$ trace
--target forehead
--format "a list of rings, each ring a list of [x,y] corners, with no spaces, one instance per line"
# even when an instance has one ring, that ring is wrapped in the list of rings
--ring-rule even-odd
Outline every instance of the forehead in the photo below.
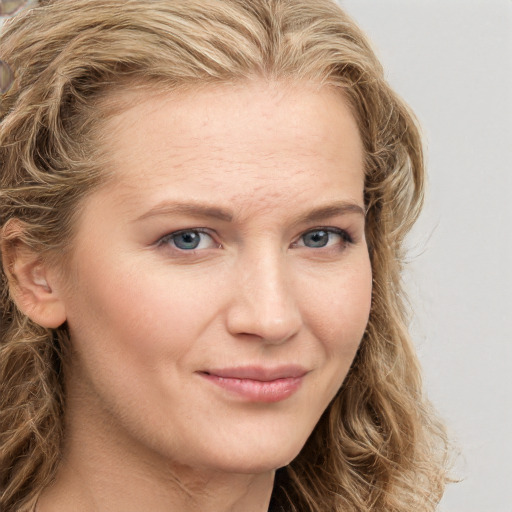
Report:
[[[271,196],[283,201],[287,195],[307,192],[314,180],[317,191],[322,187],[328,196],[337,187],[353,200],[361,200],[363,180],[363,152],[357,124],[348,104],[339,90],[312,84],[296,84],[255,82],[228,85],[212,85],[192,90],[167,92],[152,90],[126,90],[116,97],[116,104],[125,106],[104,122],[99,133],[99,141],[103,148],[117,190],[137,196],[136,201],[156,203],[170,194],[207,195],[226,202],[253,203],[259,190],[269,203]]]

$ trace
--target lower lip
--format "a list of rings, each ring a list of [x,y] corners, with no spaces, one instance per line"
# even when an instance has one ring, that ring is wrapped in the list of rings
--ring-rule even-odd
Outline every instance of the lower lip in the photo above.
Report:
[[[269,403],[278,402],[286,399],[296,392],[299,388],[302,382],[302,377],[281,378],[270,381],[261,381],[249,379],[228,378],[204,373],[200,373],[201,376],[216,385],[249,401]]]

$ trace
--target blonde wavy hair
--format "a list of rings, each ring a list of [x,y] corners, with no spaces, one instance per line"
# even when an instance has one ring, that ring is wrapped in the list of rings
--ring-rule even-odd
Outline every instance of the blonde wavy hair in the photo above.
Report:
[[[167,89],[258,79],[310,82],[337,88],[349,102],[357,120],[365,149],[367,222],[366,227],[373,272],[373,294],[369,323],[348,377],[295,460],[277,472],[272,504],[283,510],[305,512],[434,511],[447,480],[447,445],[445,433],[423,392],[418,362],[408,331],[408,315],[401,280],[404,238],[420,212],[424,189],[424,163],[420,133],[412,112],[385,82],[382,69],[363,33],[332,0],[49,0],[7,22],[0,39],[0,57],[14,72],[16,78],[10,90],[0,98],[0,234],[3,247],[22,242],[45,257],[63,258],[73,239],[73,229],[81,200],[103,181],[99,146],[94,137],[98,121],[108,115],[101,106],[122,87],[156,86]],[[8,267],[0,270],[0,510],[7,512],[31,510],[41,490],[51,481],[59,461],[65,403],[61,365],[70,341],[65,326],[55,330],[38,327],[17,308],[8,290],[13,278]],[[13,218],[22,229],[11,230]]]

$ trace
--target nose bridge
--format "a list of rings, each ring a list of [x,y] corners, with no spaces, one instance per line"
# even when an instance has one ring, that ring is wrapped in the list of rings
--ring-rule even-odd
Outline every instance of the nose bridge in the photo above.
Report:
[[[256,336],[267,342],[278,343],[285,341],[294,335],[300,328],[302,321],[291,277],[291,269],[286,265],[285,256],[280,250],[261,247],[249,252],[239,260],[236,275],[237,282],[234,287],[235,292],[229,313],[228,321],[230,330],[233,334],[244,334]]]

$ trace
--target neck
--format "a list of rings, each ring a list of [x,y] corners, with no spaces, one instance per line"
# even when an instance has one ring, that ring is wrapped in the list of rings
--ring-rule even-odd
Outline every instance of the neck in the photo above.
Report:
[[[181,475],[168,473],[165,477],[160,475],[160,483],[144,474],[120,481],[118,475],[113,476],[107,472],[101,472],[81,478],[82,472],[72,470],[63,464],[53,485],[44,491],[39,500],[36,512],[67,512],[71,510],[78,512],[122,512],[148,510],[155,512],[174,510],[185,512],[204,510],[215,512],[267,512],[269,504],[273,481],[273,474],[255,476],[241,475],[232,475],[222,478],[218,476],[213,477],[195,472],[193,482],[190,474],[185,478]]]
[[[63,457],[53,484],[43,491],[38,502],[37,512],[131,512],[146,510],[161,512],[172,510],[183,512],[206,510],[213,512],[267,512],[270,500],[275,472],[269,471],[253,474],[220,471],[209,468],[192,468],[150,451],[110,424],[95,421],[89,417],[75,417],[68,415],[66,443],[63,448]]]

